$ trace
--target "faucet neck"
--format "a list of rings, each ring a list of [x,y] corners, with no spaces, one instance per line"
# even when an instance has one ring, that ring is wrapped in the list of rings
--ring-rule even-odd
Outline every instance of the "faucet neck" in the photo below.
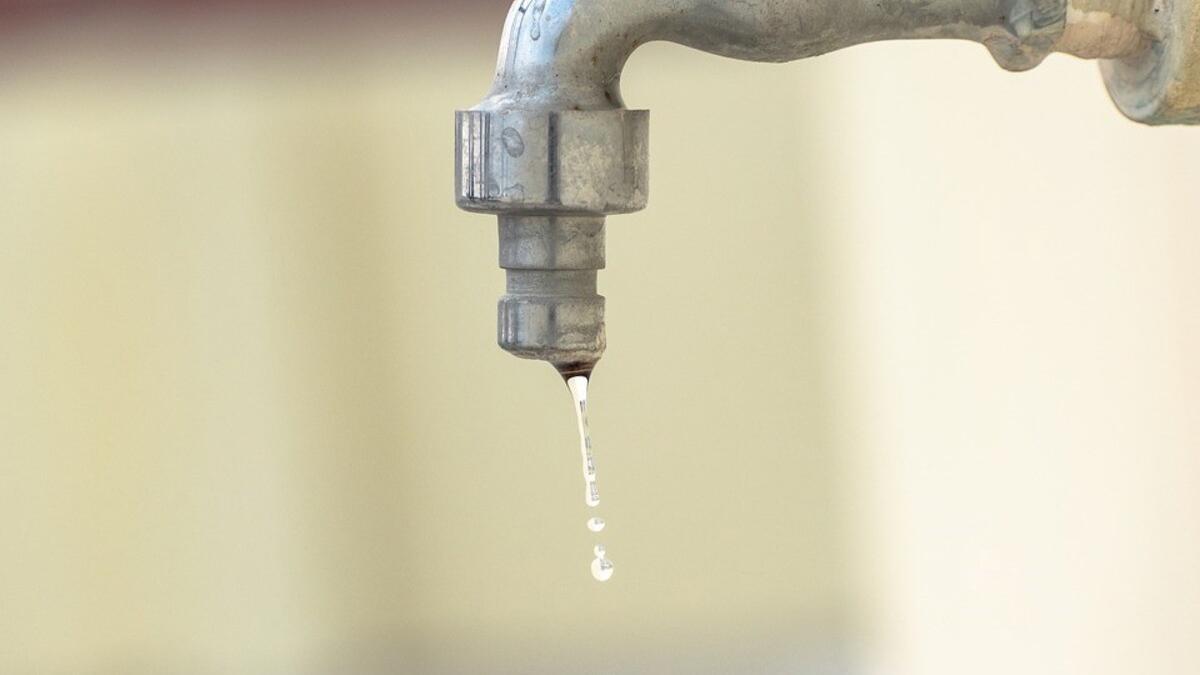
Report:
[[[601,357],[606,345],[604,326],[604,298],[597,293],[597,272],[605,266],[604,247],[605,221],[603,217],[506,216],[499,217],[500,266],[506,270],[507,290],[498,305],[498,342],[503,349],[517,356],[551,362],[562,372],[590,372]]]
[[[623,107],[619,78],[632,51],[651,41],[670,41],[715,54],[746,60],[780,62],[810,57],[866,42],[909,39],[955,39],[976,41],[986,46],[1002,67],[1016,71],[1034,67],[1053,51],[1064,51],[1091,58],[1117,58],[1147,46],[1143,37],[1154,29],[1154,0],[824,0],[603,0],[518,0],[512,4],[504,30],[493,89],[479,110],[607,110]]]

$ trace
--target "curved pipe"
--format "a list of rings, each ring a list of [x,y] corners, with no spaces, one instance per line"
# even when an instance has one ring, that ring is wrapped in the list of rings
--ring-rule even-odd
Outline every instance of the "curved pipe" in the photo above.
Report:
[[[603,110],[623,107],[619,86],[621,72],[634,49],[651,41],[669,41],[715,54],[751,61],[782,62],[814,56],[870,41],[935,38],[969,40],[985,44],[1002,67],[1018,71],[1034,67],[1051,51],[1067,51],[1091,58],[1123,56],[1144,46],[1142,17],[1153,16],[1150,7],[1155,0],[517,0],[511,7],[502,41],[495,82],[491,93],[478,110],[526,109]]]

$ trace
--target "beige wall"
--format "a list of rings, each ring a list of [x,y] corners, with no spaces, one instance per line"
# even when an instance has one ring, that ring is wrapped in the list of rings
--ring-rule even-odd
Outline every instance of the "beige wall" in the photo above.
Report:
[[[1197,670],[1200,475],[1198,275],[1192,261],[1200,139],[1191,130],[1151,130],[1126,123],[1110,108],[1092,64],[1057,59],[1022,77],[1000,72],[972,45],[880,45],[790,66],[745,65],[656,44],[635,55],[625,87],[629,104],[653,109],[652,208],[611,222],[602,291],[609,297],[610,351],[594,382],[592,417],[616,577],[604,587],[592,582],[569,403],[550,369],[510,358],[494,347],[494,300],[503,287],[490,220],[457,212],[451,202],[452,110],[478,100],[488,83],[495,29],[404,22],[301,29],[293,39],[248,45],[227,22],[184,33],[182,50],[127,43],[125,27],[83,25],[14,52],[0,97],[0,368],[0,673],[564,672],[1187,673]]]
[[[848,499],[863,511],[860,555],[878,633],[875,673],[1187,673],[1200,671],[1200,527],[1200,266],[1200,130],[1181,128],[1148,129],[1128,123],[1112,111],[1093,64],[1062,57],[1018,77],[988,67],[985,55],[965,44],[920,48],[876,44],[837,58],[842,73],[840,219],[835,228],[838,284],[839,444],[853,460]]]

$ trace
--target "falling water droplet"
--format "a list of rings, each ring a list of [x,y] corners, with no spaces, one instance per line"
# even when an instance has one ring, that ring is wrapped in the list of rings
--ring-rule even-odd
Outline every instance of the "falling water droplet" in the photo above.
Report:
[[[587,521],[587,526],[590,531],[598,533],[604,529],[606,524],[602,518],[594,517]]]
[[[595,558],[591,564],[591,569],[592,575],[597,581],[604,582],[610,579],[613,573],[614,567],[612,562],[604,558]]]

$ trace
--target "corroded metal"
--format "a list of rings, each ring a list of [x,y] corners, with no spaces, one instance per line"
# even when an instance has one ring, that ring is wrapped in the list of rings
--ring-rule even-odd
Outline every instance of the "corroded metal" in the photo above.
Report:
[[[1145,22],[1152,37],[1143,48],[1123,58],[1103,61],[1101,67],[1110,94],[1121,111],[1133,120],[1149,124],[1200,124],[1200,0],[1143,0],[1140,4],[1148,6],[1137,18]]]

